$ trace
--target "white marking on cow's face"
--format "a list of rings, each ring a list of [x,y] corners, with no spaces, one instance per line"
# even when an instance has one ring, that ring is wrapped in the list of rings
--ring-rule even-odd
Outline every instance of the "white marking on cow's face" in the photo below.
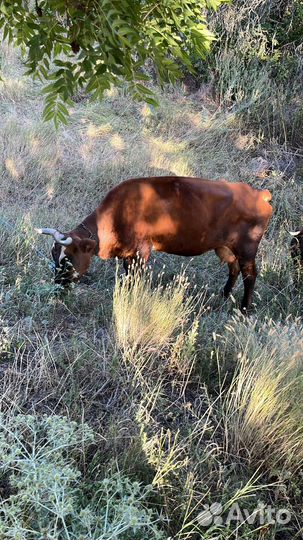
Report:
[[[61,261],[65,256],[66,258],[65,250],[67,249],[63,246],[62,245],[61,252],[59,258],[59,265]]]

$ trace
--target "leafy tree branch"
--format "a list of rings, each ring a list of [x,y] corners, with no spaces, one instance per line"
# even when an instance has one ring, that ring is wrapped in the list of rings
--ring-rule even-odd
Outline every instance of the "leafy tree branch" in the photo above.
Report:
[[[160,82],[174,82],[180,75],[180,65],[186,66],[188,70],[193,71],[192,62],[197,58],[205,57],[214,38],[207,26],[206,15],[208,9],[217,9],[225,0],[29,0],[2,0],[0,7],[0,27],[2,31],[3,39],[20,46],[24,54],[26,74],[38,77],[44,84],[45,103],[44,116],[45,120],[53,119],[56,125],[60,122],[67,122],[68,111],[66,106],[77,91],[83,90],[90,94],[91,99],[100,99],[111,86],[126,85],[133,98],[155,105],[155,98],[152,91],[145,84],[150,78],[144,69],[147,60],[153,61]]]

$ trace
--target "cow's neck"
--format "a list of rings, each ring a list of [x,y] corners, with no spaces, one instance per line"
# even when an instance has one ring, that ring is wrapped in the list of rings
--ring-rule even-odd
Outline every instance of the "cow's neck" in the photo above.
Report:
[[[96,241],[97,243],[96,249],[95,253],[97,254],[99,249],[99,241],[98,234],[97,219],[96,212],[94,212],[91,214],[82,221],[74,230],[75,233],[82,238],[88,238]]]

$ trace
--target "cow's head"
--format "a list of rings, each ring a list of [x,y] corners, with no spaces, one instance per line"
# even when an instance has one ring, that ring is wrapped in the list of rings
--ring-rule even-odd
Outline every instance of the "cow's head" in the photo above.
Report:
[[[60,285],[66,287],[72,283],[78,281],[81,276],[86,273],[88,269],[97,244],[95,240],[86,238],[81,238],[72,232],[67,235],[55,229],[47,228],[35,229],[41,234],[51,235],[54,239],[51,251],[55,266],[55,283]]]
[[[303,266],[303,230],[299,231],[290,232],[291,236],[293,237],[291,241],[290,248],[291,255],[295,263],[298,263]]]

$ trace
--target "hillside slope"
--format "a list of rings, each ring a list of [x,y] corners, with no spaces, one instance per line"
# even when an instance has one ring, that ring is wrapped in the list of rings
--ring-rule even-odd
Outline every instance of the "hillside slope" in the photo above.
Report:
[[[39,84],[23,78],[21,60],[13,48],[2,49],[3,81],[0,85],[0,141],[1,163],[0,192],[0,410],[0,453],[2,461],[0,471],[0,537],[9,538],[104,539],[205,538],[281,539],[300,538],[302,533],[302,360],[302,292],[289,256],[289,231],[302,226],[302,156],[274,139],[265,140],[257,130],[244,124],[240,109],[220,105],[205,87],[188,95],[182,86],[159,93],[160,107],[155,112],[114,91],[101,103],[90,103],[85,96],[75,96],[69,125],[57,130],[41,121],[42,101]],[[256,260],[259,269],[252,315],[245,320],[237,309],[243,286],[240,279],[230,300],[224,303],[219,295],[227,273],[212,253],[192,260],[157,254],[151,261],[152,272],[143,281],[137,276],[129,283],[119,277],[121,270],[114,261],[95,261],[88,276],[67,295],[58,296],[49,266],[50,238],[38,237],[33,227],[48,226],[66,230],[80,222],[97,205],[109,188],[129,177],[168,174],[189,175],[242,181],[272,191],[274,215]],[[226,519],[236,503],[250,515],[258,509],[256,521]],[[261,519],[267,504],[274,508],[276,518],[270,524],[267,514]],[[211,514],[197,519],[204,505],[210,505]],[[286,520],[276,514],[281,509],[287,509]]]

